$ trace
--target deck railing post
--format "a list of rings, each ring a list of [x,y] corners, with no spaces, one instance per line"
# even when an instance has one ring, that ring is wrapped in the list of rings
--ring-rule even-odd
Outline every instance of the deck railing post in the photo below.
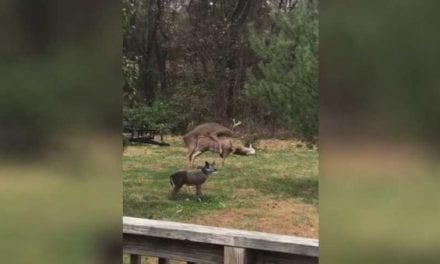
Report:
[[[139,255],[131,254],[130,257],[130,264],[141,264],[141,256]]]
[[[247,251],[245,248],[241,248],[225,246],[224,249],[224,264],[246,264],[248,263],[247,256]]]
[[[170,262],[168,259],[164,258],[158,258],[158,264],[169,264]]]

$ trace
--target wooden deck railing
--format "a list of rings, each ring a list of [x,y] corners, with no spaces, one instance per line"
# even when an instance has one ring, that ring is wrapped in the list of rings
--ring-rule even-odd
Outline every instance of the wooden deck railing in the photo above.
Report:
[[[293,236],[277,235],[258,232],[239,230],[206,226],[128,217],[123,217],[123,248],[124,254],[130,254],[130,263],[140,264],[140,256],[158,257],[158,263],[167,263],[171,260],[187,261],[187,263],[216,263],[239,264],[279,263],[300,264],[318,263],[318,240]]]

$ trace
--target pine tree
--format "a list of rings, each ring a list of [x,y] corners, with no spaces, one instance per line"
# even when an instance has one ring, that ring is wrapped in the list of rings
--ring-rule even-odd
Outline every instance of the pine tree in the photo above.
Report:
[[[258,67],[258,73],[251,77],[247,87],[247,93],[266,105],[274,119],[288,128],[293,130],[296,135],[302,139],[309,141],[314,141],[318,134],[318,14],[316,1],[298,1],[297,5],[290,11],[277,11],[271,14],[274,24],[274,33],[261,33],[253,32],[250,42],[252,48],[261,61]]]

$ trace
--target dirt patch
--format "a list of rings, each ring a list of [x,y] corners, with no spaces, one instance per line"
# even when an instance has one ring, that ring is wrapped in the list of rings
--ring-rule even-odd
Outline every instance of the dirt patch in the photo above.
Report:
[[[197,218],[190,222],[198,224],[249,230],[265,232],[278,234],[293,235],[305,237],[318,238],[319,228],[319,220],[316,206],[306,204],[293,199],[286,201],[279,201],[271,199],[266,199],[258,204],[255,208],[231,208]]]
[[[248,189],[240,189],[236,191],[232,198],[237,199],[248,199],[254,197],[256,197],[258,193],[257,192],[255,189],[250,188]]]
[[[262,139],[258,140],[255,146],[261,149],[283,150],[288,149],[302,148],[306,148],[308,144],[293,138],[288,139]],[[181,136],[169,135],[164,135],[164,141],[171,144],[183,144]],[[242,140],[238,138],[231,138],[234,145],[243,144]]]
[[[133,147],[132,146],[128,146],[125,150],[123,154],[123,155],[128,157],[139,156],[144,156],[154,154],[154,149],[145,147],[141,147],[137,146]]]
[[[307,147],[305,143],[301,141],[293,139],[286,140],[272,139],[267,139],[263,140],[259,140],[255,146],[257,149],[266,150],[294,150],[300,148],[305,148]]]

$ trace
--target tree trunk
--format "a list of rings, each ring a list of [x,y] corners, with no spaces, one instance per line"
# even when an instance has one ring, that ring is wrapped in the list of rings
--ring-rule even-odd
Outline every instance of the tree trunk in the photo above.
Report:
[[[148,29],[146,34],[145,41],[143,59],[143,65],[141,65],[142,79],[143,88],[141,92],[143,98],[147,103],[151,103],[154,99],[157,82],[154,73],[155,69],[152,55],[155,44],[156,37],[158,26],[160,22],[162,7],[163,6],[160,0],[150,0],[148,3],[148,17],[147,21],[148,25],[147,27]]]

